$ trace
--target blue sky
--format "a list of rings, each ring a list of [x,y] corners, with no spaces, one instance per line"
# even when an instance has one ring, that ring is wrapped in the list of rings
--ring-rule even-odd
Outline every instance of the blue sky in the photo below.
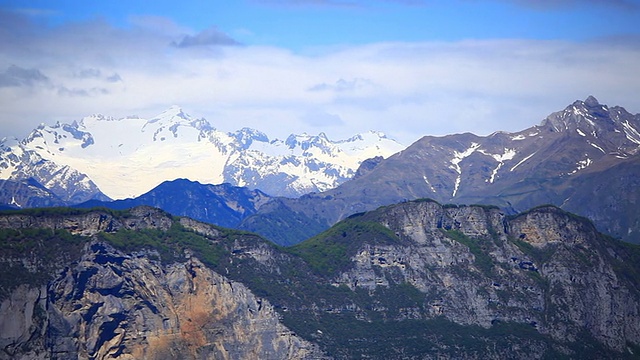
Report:
[[[369,0],[133,1],[22,1],[0,1],[0,136],[23,136],[38,123],[69,122],[97,112],[120,118],[134,113],[148,118],[177,103],[193,116],[207,118],[215,127],[229,132],[246,125],[263,131],[273,138],[301,132],[316,133],[323,131],[335,140],[368,130],[380,130],[407,144],[422,136],[469,131],[484,135],[497,130],[517,131],[540,122],[546,115],[590,94],[610,105],[621,105],[633,112],[640,112],[640,0],[464,0],[454,1],[406,0]]]
[[[639,3],[634,1],[598,0],[569,1],[565,0],[482,1],[478,0],[419,1],[330,1],[326,0],[288,1],[153,1],[21,1],[7,2],[9,7],[18,10],[43,10],[51,23],[58,24],[71,21],[89,21],[102,18],[115,26],[127,27],[131,17],[152,15],[166,17],[197,32],[205,30],[213,26],[249,45],[269,45],[299,50],[311,46],[353,45],[389,41],[451,41],[468,39],[511,38],[585,40],[617,35],[638,33]]]

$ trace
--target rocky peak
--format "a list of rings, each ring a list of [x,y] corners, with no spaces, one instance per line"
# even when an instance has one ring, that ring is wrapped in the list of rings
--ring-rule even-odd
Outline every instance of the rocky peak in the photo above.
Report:
[[[560,132],[564,131],[581,132],[587,134],[599,133],[606,131],[613,131],[614,122],[611,119],[608,107],[600,104],[595,97],[590,96],[583,101],[577,100],[562,111],[553,113],[542,122],[541,126],[546,126],[550,127],[555,131]]]
[[[116,121],[116,119],[115,118],[110,116],[106,116],[102,114],[94,114],[92,115],[86,116],[80,120],[80,121],[79,125],[83,126],[85,122],[89,122],[108,121]]]
[[[167,122],[168,123],[183,122],[186,120],[187,122],[191,120],[191,116],[184,112],[180,106],[176,105],[173,105],[167,109],[160,114],[148,120],[147,123]]]
[[[254,141],[269,143],[269,139],[267,135],[257,130],[245,127],[229,135],[236,139],[241,146],[242,149],[248,149]]]
[[[353,142],[366,140],[373,141],[378,141],[384,139],[388,139],[388,138],[385,133],[379,131],[375,131],[371,130],[364,133],[358,134],[346,140],[340,141],[339,143]]]
[[[206,119],[202,118],[198,119],[194,119],[179,106],[174,105],[160,114],[148,120],[144,125],[142,129],[143,131],[148,128],[153,129],[154,133],[154,140],[157,140],[160,134],[164,131],[169,131],[173,137],[178,137],[178,128],[181,127],[193,128],[201,132],[211,131],[215,129]]]
[[[331,142],[327,137],[325,133],[322,132],[317,135],[311,135],[304,133],[300,135],[296,135],[292,134],[285,140],[285,144],[291,149],[293,149],[299,146],[304,152],[312,147],[317,147],[321,149],[325,150]]]
[[[595,237],[597,232],[594,226],[590,223],[588,219],[571,214],[557,207],[548,205],[544,205],[518,215],[508,223],[508,233],[536,247],[541,248],[551,244],[562,244],[570,246],[588,246],[587,237]]]
[[[555,132],[561,132],[575,136],[579,135],[591,144],[595,144],[606,153],[619,153],[625,155],[636,153],[640,142],[640,116],[630,114],[623,108],[615,106],[610,108],[606,105],[600,104],[595,97],[590,96],[583,101],[577,100],[562,111],[553,113],[542,122],[541,126],[546,127]]]
[[[600,105],[600,104],[596,98],[594,96],[590,95],[585,99],[584,103],[587,107],[592,108],[593,108]]]
[[[356,172],[353,178],[354,179],[360,178],[368,173],[372,170],[384,160],[385,159],[381,156],[375,156],[377,157],[367,159],[362,162]]]

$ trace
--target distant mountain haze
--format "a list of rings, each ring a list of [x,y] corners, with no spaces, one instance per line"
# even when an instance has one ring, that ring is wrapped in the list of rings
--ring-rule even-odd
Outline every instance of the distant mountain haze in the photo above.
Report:
[[[134,198],[110,201],[91,200],[77,205],[74,207],[85,208],[102,207],[119,210],[127,209],[143,205],[151,206],[162,209],[172,214],[189,217],[193,219],[225,227],[234,228],[238,226],[243,219],[256,213],[260,206],[267,202],[271,198],[259,190],[251,190],[245,187],[236,187],[227,183],[218,185],[203,184],[185,179],[178,179],[170,181],[166,181],[146,193]]]

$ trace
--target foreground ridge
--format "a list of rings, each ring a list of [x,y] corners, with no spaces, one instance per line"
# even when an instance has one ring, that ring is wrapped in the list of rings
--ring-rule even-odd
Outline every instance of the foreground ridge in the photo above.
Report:
[[[426,199],[387,206],[349,217],[318,236],[290,248],[280,248],[255,235],[216,227],[184,218],[175,218],[155,208],[141,207],[128,211],[49,209],[0,213],[1,242],[5,254],[0,263],[3,325],[0,344],[13,358],[88,356],[96,358],[187,357],[197,353],[206,358],[242,356],[250,352],[264,358],[464,358],[547,357],[596,358],[632,358],[640,343],[639,248],[601,235],[589,221],[552,206],[541,206],[511,217],[494,206],[445,205]],[[62,329],[78,329],[80,337],[66,338]]]

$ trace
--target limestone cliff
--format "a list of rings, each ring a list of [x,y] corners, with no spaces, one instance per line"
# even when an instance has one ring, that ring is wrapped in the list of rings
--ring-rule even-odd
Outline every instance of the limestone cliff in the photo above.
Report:
[[[20,285],[13,289],[0,307],[0,359],[315,359],[324,357],[317,347],[297,336],[281,323],[279,316],[268,301],[257,297],[245,286],[213,271],[186,250],[184,261],[163,265],[154,249],[125,253],[94,237],[86,242],[81,253],[73,262],[59,264],[45,284]],[[167,229],[173,220],[162,212],[149,208],[138,208],[124,219],[102,212],[64,216],[49,216],[13,215],[0,218],[0,223],[5,227],[37,226],[58,229],[62,228],[88,236],[103,231],[114,231],[121,228],[150,229]],[[184,224],[211,236],[218,232],[212,227],[185,219]],[[38,262],[32,268],[34,275],[43,264]],[[7,266],[8,257],[3,257],[3,266]]]
[[[215,227],[146,207],[124,213],[103,211],[25,212],[0,215],[1,257],[0,359],[136,358],[271,359],[338,358],[402,359],[607,358],[637,358],[640,354],[640,248],[599,234],[589,221],[547,205],[510,217],[494,206],[444,206],[428,199],[398,204],[351,216],[318,236],[288,249],[280,248],[252,234]]]
[[[305,257],[316,261],[334,287],[345,286],[357,293],[363,291],[375,298],[370,305],[388,321],[428,321],[444,319],[463,326],[478,326],[486,330],[485,336],[504,324],[518,324],[518,328],[508,334],[521,340],[509,342],[502,351],[496,348],[494,339],[478,346],[486,358],[513,357],[513,349],[518,347],[532,358],[559,356],[596,358],[634,356],[633,346],[640,344],[640,291],[636,260],[639,253],[637,247],[600,235],[589,221],[550,206],[540,207],[514,217],[508,217],[496,207],[466,206],[443,206],[433,201],[416,201],[385,207],[372,212],[351,217],[329,231],[295,248]],[[336,251],[340,246],[348,261],[330,266],[330,262],[317,261],[325,255],[311,253],[311,248],[330,247]],[[452,353],[432,334],[423,339],[433,341],[431,356],[436,357]],[[342,313],[360,312],[359,317],[371,321],[374,315],[363,306],[354,310],[340,309]],[[398,295],[406,296],[407,284],[419,291],[411,294],[413,300],[402,300]],[[582,350],[599,343],[603,347],[590,353]],[[455,357],[468,357],[469,351],[454,352]],[[381,297],[390,293],[397,297],[397,301]]]

